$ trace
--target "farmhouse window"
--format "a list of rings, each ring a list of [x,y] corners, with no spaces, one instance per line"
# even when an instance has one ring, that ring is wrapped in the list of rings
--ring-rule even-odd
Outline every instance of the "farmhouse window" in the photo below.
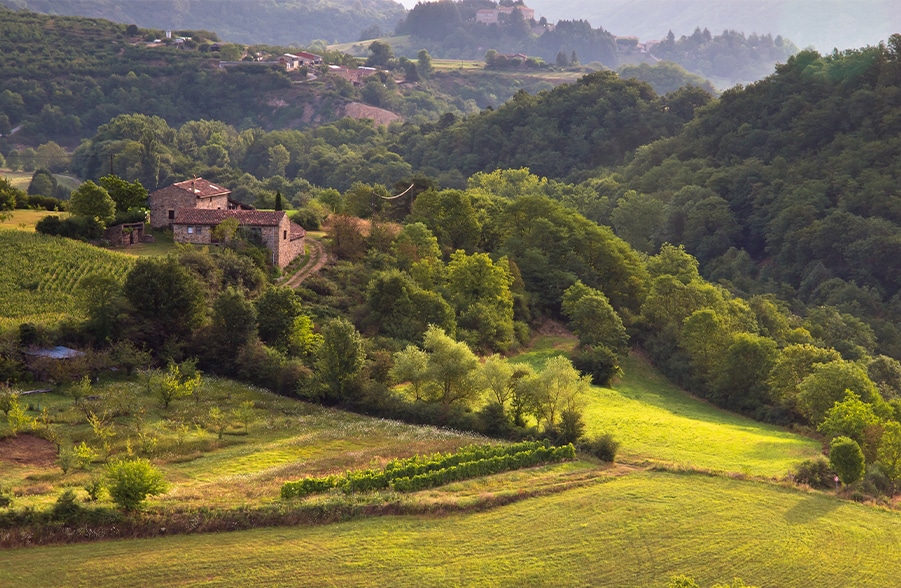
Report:
[[[287,230],[284,230],[283,233],[283,240],[287,240]]]
[[[187,229],[187,233],[189,234],[193,234],[194,232],[194,227],[192,226],[188,226]]]
[[[172,220],[175,218],[175,211],[174,209],[170,209],[169,211],[168,209],[168,217],[171,221]]]

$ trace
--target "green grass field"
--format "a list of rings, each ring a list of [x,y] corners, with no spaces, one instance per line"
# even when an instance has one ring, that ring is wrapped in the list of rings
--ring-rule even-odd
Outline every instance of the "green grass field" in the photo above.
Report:
[[[589,435],[610,432],[622,443],[621,459],[638,462],[659,462],[679,467],[707,469],[716,471],[782,478],[796,464],[819,454],[821,449],[819,442],[727,412],[694,398],[665,379],[642,358],[633,355],[625,361],[623,366],[626,376],[611,389],[594,387],[586,404],[585,416]]]
[[[16,229],[28,232],[35,232],[35,226],[39,221],[48,216],[59,216],[65,219],[69,214],[65,212],[48,211],[44,210],[19,209],[12,211],[9,219],[0,220],[0,229]]]
[[[0,175],[8,179],[13,186],[22,190],[27,190],[32,178],[34,172],[18,171],[4,170],[0,170]],[[59,184],[65,187],[71,191],[77,188],[82,182],[74,177],[61,174],[54,174]]]
[[[0,557],[0,584],[7,586],[121,586],[126,585],[313,586],[661,586],[674,574],[690,574],[704,586],[738,577],[761,587],[854,586],[895,587],[901,559],[901,518],[898,514],[767,484],[698,475],[639,473],[601,480],[566,492],[535,498],[488,511],[442,517],[418,516],[380,517],[310,528],[280,528],[231,533],[8,550]]]
[[[643,357],[632,355],[623,362],[624,377],[610,388],[592,387],[589,397],[584,399],[584,416],[589,438],[610,432],[621,444],[620,459],[634,463],[655,463],[667,466],[780,478],[788,474],[794,465],[819,454],[821,447],[819,442],[717,408],[690,395],[662,377]],[[576,342],[571,336],[541,337],[536,348],[513,359],[539,369],[551,357],[566,353]]]

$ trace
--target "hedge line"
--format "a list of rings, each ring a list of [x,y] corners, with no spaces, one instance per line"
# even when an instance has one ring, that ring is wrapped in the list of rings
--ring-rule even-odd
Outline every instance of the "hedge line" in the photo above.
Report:
[[[335,475],[318,478],[307,478],[297,481],[284,483],[281,490],[281,498],[286,499],[305,496],[315,493],[327,492],[333,488],[340,488],[347,493],[386,489],[398,480],[405,480],[400,487],[407,488],[417,484],[427,484],[423,480],[434,480],[423,488],[441,485],[435,481],[450,475],[460,475],[464,472],[478,472],[454,479],[473,477],[575,457],[575,451],[572,445],[554,448],[541,441],[529,441],[505,446],[476,445],[464,447],[452,454],[435,454],[391,461],[381,470],[366,470],[348,473],[344,476]],[[454,468],[461,468],[457,473],[436,475]]]

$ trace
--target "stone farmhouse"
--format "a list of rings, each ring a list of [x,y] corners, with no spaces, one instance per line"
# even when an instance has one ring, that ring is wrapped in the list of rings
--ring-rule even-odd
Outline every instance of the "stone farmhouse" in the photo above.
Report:
[[[148,195],[148,203],[150,210],[150,221],[151,227],[157,229],[171,227],[178,209],[236,210],[241,209],[248,210],[254,208],[241,203],[230,198],[231,191],[201,178],[179,182],[155,191]]]
[[[179,209],[172,225],[174,241],[182,243],[203,244],[214,244],[218,242],[212,230],[226,219],[233,218],[237,220],[240,228],[256,236],[271,252],[271,262],[282,269],[304,251],[305,230],[289,220],[287,214],[283,211],[231,210]]]
[[[304,251],[305,232],[303,228],[291,222],[284,211],[259,211],[230,198],[231,191],[201,178],[197,178],[169,185],[148,195],[152,228],[171,228],[175,242],[198,244],[214,244],[218,242],[212,230],[223,221],[230,218],[237,219],[240,228],[258,237],[271,253],[271,262],[282,269]]]

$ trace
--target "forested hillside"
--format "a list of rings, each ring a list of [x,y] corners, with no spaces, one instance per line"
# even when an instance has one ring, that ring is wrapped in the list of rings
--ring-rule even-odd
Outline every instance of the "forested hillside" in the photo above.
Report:
[[[875,346],[895,356],[901,355],[901,338],[897,329],[899,281],[894,262],[901,254],[901,213],[898,208],[897,173],[901,144],[898,139],[901,104],[898,83],[901,78],[901,38],[893,36],[887,47],[871,48],[822,57],[813,52],[800,53],[765,81],[727,92],[676,137],[643,148],[622,172],[623,185],[637,193],[621,205],[648,211],[642,230],[629,239],[635,244],[646,241],[683,243],[700,261],[706,275],[748,292],[772,291],[813,306],[829,305],[864,319],[875,330],[875,335],[866,328],[844,337],[868,348]]]
[[[239,59],[243,55],[279,56],[286,48],[218,43],[220,51],[210,50],[218,35],[205,31],[176,31],[193,39],[180,48],[164,44],[146,44],[145,39],[162,35],[162,31],[148,30],[97,19],[49,16],[0,8],[0,46],[5,58],[0,64],[0,136],[0,151],[7,155],[13,147],[8,133],[19,126],[15,143],[33,148],[49,140],[70,146],[119,114],[136,113],[162,117],[172,125],[202,119],[222,121],[237,128],[302,128],[332,122],[342,117],[348,104],[358,102],[385,109],[414,122],[431,121],[446,113],[467,114],[504,102],[518,90],[534,92],[552,86],[546,79],[526,77],[522,79],[479,70],[477,77],[461,72],[429,72],[417,76],[415,63],[391,59],[392,73],[375,76],[358,87],[336,76],[326,75],[327,64],[305,77],[272,67],[217,68],[220,60]],[[357,60],[340,52],[325,52],[325,62],[356,66]],[[410,84],[395,84],[395,77],[402,82],[410,75]]]
[[[403,6],[391,0],[283,0],[271,3],[249,2],[236,2],[228,0],[156,0],[152,2],[99,0],[0,0],[0,4],[15,8],[22,8],[46,14],[101,18],[125,24],[135,24],[141,27],[167,30],[202,29],[217,31],[223,40],[235,43],[303,46],[317,39],[330,43],[356,40],[365,29],[370,33],[381,31],[391,31],[405,13]]]
[[[526,21],[517,9],[497,23],[487,24],[476,20],[477,9],[494,6],[494,3],[444,2],[419,2],[397,27],[397,34],[413,36],[415,47],[424,46],[434,55],[441,57],[479,59],[488,49],[503,54],[520,53],[536,57],[551,65],[564,66],[572,64],[595,62],[614,69],[623,64],[652,63],[661,59],[673,61],[697,74],[716,78],[723,87],[754,81],[771,73],[775,64],[783,62],[798,49],[788,40],[762,31],[758,34],[732,30],[711,32],[696,26],[691,36],[659,35],[660,44],[639,45],[632,31],[621,30],[614,34],[584,19],[560,20],[554,23],[545,19]]]

